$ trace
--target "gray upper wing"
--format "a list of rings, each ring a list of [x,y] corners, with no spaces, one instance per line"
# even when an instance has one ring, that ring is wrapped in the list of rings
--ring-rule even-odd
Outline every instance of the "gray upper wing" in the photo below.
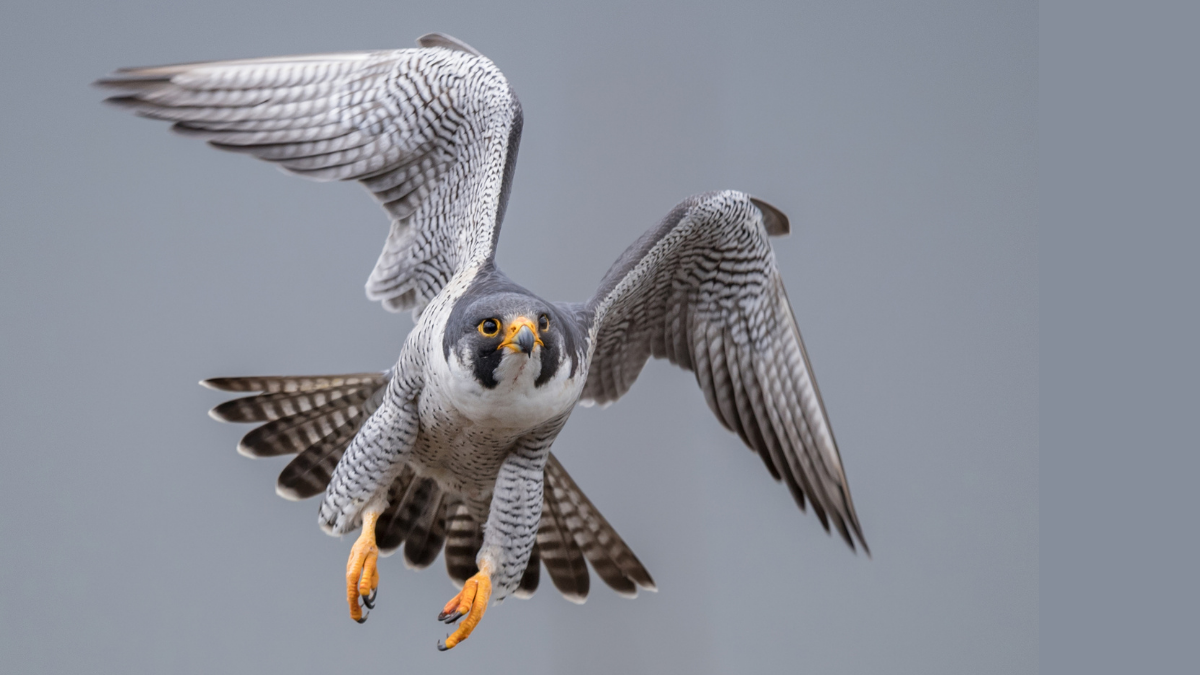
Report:
[[[392,217],[392,226],[383,251],[367,283],[367,295],[391,310],[422,309],[458,270],[492,257],[511,182],[522,123],[520,104],[505,78],[492,62],[456,39],[432,33],[418,40],[421,48],[199,63],[121,70],[97,84],[126,91],[108,100],[147,117],[171,121],[178,132],[203,137],[220,149],[247,153],[275,163],[288,172],[316,180],[359,180]]]
[[[788,220],[777,209],[741,193],[728,191],[695,196],[680,204],[658,225],[635,242],[609,270],[596,294],[580,312],[589,325],[590,365],[582,399],[603,403],[614,401],[628,390],[651,355],[693,371],[710,407],[719,420],[759,454],[774,477],[785,482],[802,510],[807,499],[828,531],[830,520],[853,549],[855,539],[867,549],[849,491],[838,450],[767,235],[788,233]]]

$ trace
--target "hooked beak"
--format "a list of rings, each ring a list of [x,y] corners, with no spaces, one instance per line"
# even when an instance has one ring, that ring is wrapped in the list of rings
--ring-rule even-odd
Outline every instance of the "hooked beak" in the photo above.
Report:
[[[519,317],[508,325],[506,339],[498,346],[498,350],[506,347],[515,352],[519,351],[531,356],[535,344],[545,346],[537,332],[536,323],[524,317]]]

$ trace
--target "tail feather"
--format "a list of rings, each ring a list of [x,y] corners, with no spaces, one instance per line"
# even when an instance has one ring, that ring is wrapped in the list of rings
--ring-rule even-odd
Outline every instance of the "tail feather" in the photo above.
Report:
[[[459,588],[472,576],[478,572],[476,557],[483,541],[482,529],[471,516],[466,505],[460,502],[447,510],[447,537],[445,545],[445,560],[448,574]]]
[[[320,409],[344,397],[357,395],[361,400],[369,396],[374,384],[336,387],[310,391],[269,393],[230,400],[212,409],[209,414],[216,420],[228,422],[258,422],[278,420],[303,414],[315,409]]]
[[[367,415],[367,405],[370,394],[364,392],[345,397],[337,402],[297,415],[276,420],[256,428],[245,435],[238,446],[239,453],[251,457],[266,457],[299,453],[318,444],[324,439],[343,431],[349,426],[355,432]]]
[[[546,500],[557,502],[559,511],[573,538],[598,575],[619,594],[635,597],[639,586],[648,590],[658,590],[651,577],[637,557],[569,476],[552,453],[545,468],[546,490]]]
[[[628,597],[636,597],[637,585],[625,577],[603,549],[597,545],[594,537],[590,537],[590,533],[579,510],[574,503],[561,488],[556,490],[552,485],[548,485],[549,490],[559,493],[547,498],[554,500],[560,515],[559,520],[560,526],[564,524],[568,534],[579,548],[598,576],[619,594]],[[550,472],[547,470],[547,482],[550,483]]]
[[[446,525],[447,535],[444,554],[448,574],[456,586],[461,588],[469,578],[478,572],[476,558],[483,542],[483,530],[471,515],[466,505],[460,502],[447,507]],[[515,596],[523,599],[531,597],[538,587],[541,566],[539,548],[535,545],[532,550],[530,558],[518,587],[514,592]]]
[[[406,539],[404,550],[405,564],[417,569],[422,569],[428,566],[435,560],[442,549],[446,533],[445,525],[447,508],[442,490],[431,480],[427,479],[433,486],[433,490],[424,510],[414,524]]]
[[[586,562],[582,551],[570,533],[556,500],[547,499],[544,503],[535,546],[539,549],[541,558],[554,585],[566,599],[576,603],[583,603],[588,595],[590,583]]]
[[[381,535],[385,543],[379,547],[389,555],[399,549],[412,532],[417,521],[427,509],[438,506],[431,503],[436,485],[431,479],[418,477],[407,464],[389,489],[388,506],[380,516],[376,528],[377,544]]]
[[[389,556],[401,547],[410,529],[415,516],[410,514],[405,518],[400,517],[402,503],[416,477],[415,472],[410,466],[405,465],[390,487],[387,498],[389,506],[378,518],[376,526],[376,542],[382,556]]]
[[[218,420],[234,422],[267,422],[245,435],[238,447],[240,453],[257,458],[298,453],[279,475],[276,492],[287,499],[302,500],[324,492],[338,462],[363,423],[378,407],[393,371],[324,376],[214,378],[200,383],[208,388],[232,392],[262,392],[220,404],[209,413]],[[543,510],[535,545],[515,595],[528,598],[538,587],[543,563],[555,587],[569,600],[582,604],[590,591],[588,562],[604,582],[621,595],[635,596],[639,587],[655,591],[655,584],[637,557],[569,476],[552,452],[546,464]],[[431,564],[445,546],[447,573],[459,586],[478,571],[475,560],[483,541],[482,526],[456,496],[444,493],[432,478],[420,476],[407,464],[388,489],[388,507],[376,523],[376,540],[382,554],[392,554],[403,545],[406,564],[420,569]]]
[[[269,376],[213,378],[201,381],[201,385],[211,389],[229,392],[261,392],[268,393],[308,391],[353,385],[367,386],[373,384],[379,387],[386,383],[391,377],[390,371],[336,375],[310,376]]]
[[[209,414],[217,420],[232,422],[268,422],[246,434],[238,445],[240,454],[252,457],[267,457],[299,453],[282,471],[277,482],[277,493],[286,498],[296,500],[309,498],[324,491],[335,467],[345,449],[366,418],[379,406],[385,386],[391,377],[391,371],[376,373],[290,377],[285,376],[218,378],[201,381],[202,386],[222,391],[262,393],[229,401],[214,408]]]
[[[300,452],[283,470],[277,479],[276,493],[287,499],[295,501],[306,499],[323,493],[328,485],[335,467],[356,433],[361,421],[345,424],[334,434]]]
[[[429,566],[441,551],[446,535],[447,496],[432,478],[417,476],[413,469],[406,465],[390,487],[388,497],[389,505],[380,516],[376,525],[376,540],[382,554],[389,555],[404,545],[404,558],[408,566],[420,569]]]

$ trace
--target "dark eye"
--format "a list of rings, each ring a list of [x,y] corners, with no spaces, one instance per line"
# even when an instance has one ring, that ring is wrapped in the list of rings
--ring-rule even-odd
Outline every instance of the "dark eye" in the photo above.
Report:
[[[545,331],[549,330],[550,324],[549,317],[545,314],[540,314],[538,321],[538,325],[539,331]]]
[[[499,322],[495,319],[489,319],[484,320],[478,325],[478,329],[481,334],[487,337],[493,337],[497,335],[500,327]]]

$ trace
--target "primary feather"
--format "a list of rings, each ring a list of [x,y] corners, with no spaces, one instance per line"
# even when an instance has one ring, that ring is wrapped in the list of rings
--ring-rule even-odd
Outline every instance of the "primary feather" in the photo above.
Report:
[[[663,221],[633,244],[612,267],[586,306],[592,355],[583,399],[598,403],[611,403],[629,390],[649,357],[664,358],[694,373],[710,409],[721,423],[759,454],[772,475],[786,484],[801,510],[808,500],[827,531],[831,522],[852,549],[856,540],[868,551],[847,485],[839,452],[767,235],[788,232],[787,219],[774,208],[738,192],[726,191],[696,196],[678,205]]]
[[[423,309],[460,267],[490,256],[502,217],[522,123],[520,104],[502,74],[489,60],[451,37],[435,35],[422,37],[423,48],[195,63],[161,67],[124,69],[97,83],[126,93],[107,100],[143,116],[173,122],[175,131],[207,139],[214,147],[250,154],[310,180],[359,180],[390,215],[392,225],[383,250],[366,286],[368,298],[381,301],[388,310]]]

